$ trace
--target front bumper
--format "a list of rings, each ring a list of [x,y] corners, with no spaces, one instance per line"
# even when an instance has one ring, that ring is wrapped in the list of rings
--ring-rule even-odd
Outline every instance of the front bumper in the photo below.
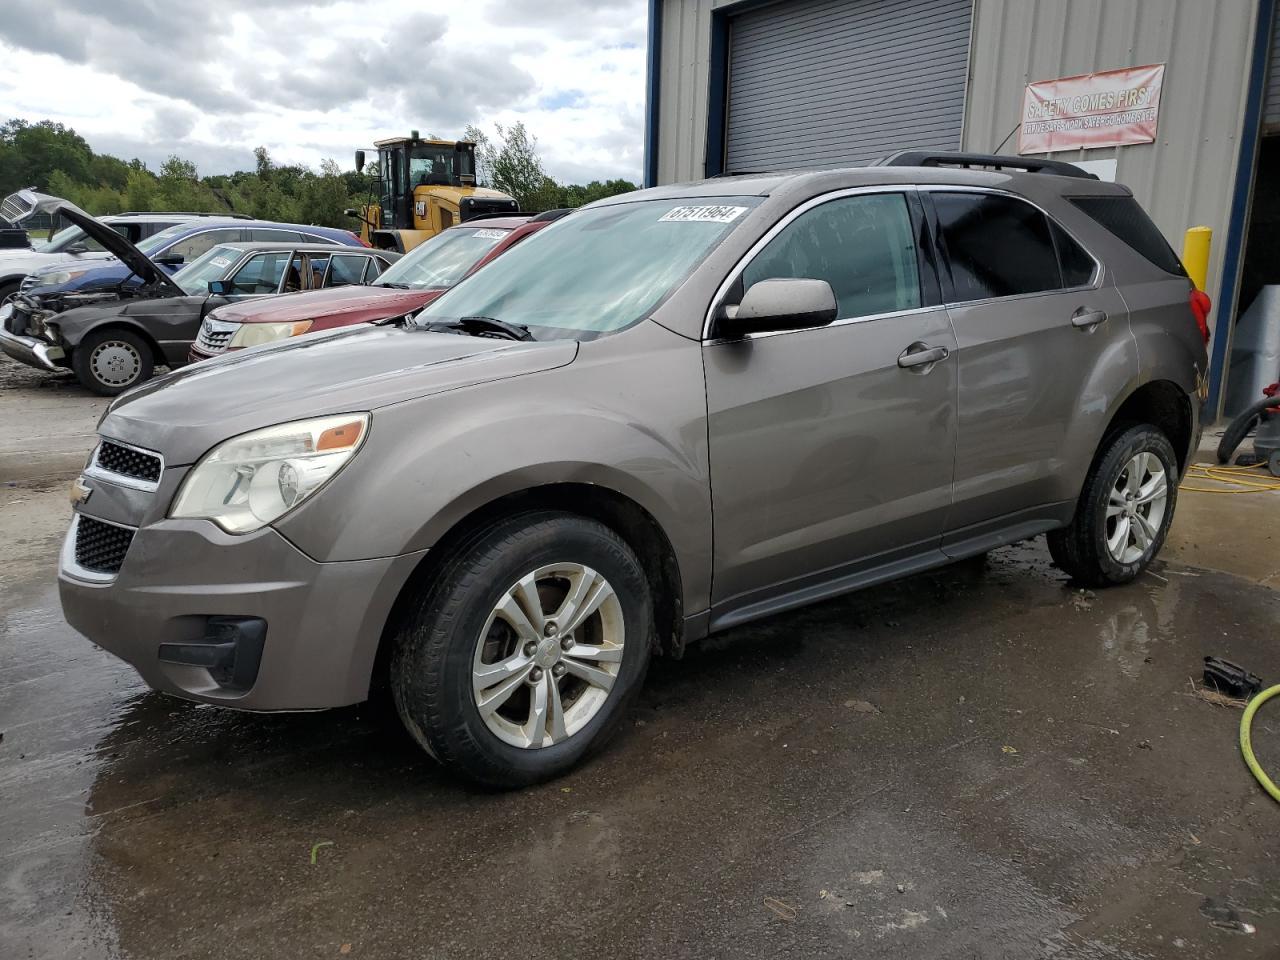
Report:
[[[62,347],[37,338],[13,333],[0,326],[0,350],[11,358],[28,365],[50,371],[57,371],[65,367],[65,353]]]
[[[305,710],[347,705],[366,699],[382,630],[401,588],[425,552],[371,560],[322,563],[310,559],[271,527],[249,535],[231,536],[206,520],[163,520],[137,528],[118,573],[106,577],[84,571],[75,562],[74,523],[64,545],[58,577],[63,612],[70,625],[95,643],[131,664],[152,688],[193,700],[250,710]],[[204,646],[229,620],[265,622],[265,635],[252,685],[233,682],[196,656],[175,655],[174,650],[185,645]]]

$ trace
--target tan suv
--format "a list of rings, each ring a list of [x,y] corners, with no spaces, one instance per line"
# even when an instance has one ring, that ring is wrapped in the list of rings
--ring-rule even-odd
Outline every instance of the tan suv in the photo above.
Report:
[[[1045,533],[1055,560],[1079,581],[1102,586],[1132,580],[1160,549],[1173,515],[1179,476],[1198,437],[1197,395],[1206,373],[1204,306],[1168,245],[1124,187],[1100,182],[1065,164],[993,157],[910,155],[867,168],[718,179],[612,197],[550,226],[400,324],[311,334],[200,364],[137,388],[114,401],[81,481],[58,580],[70,624],[134,665],[151,686],[189,699],[252,710],[312,709],[360,702],[386,677],[408,730],[439,761],[486,784],[519,785],[561,774],[609,736],[640,687],[650,658],[715,631]]]

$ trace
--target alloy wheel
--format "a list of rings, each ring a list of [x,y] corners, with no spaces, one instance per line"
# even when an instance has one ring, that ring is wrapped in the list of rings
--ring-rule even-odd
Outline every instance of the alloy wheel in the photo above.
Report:
[[[623,613],[615,591],[602,574],[578,563],[559,563],[540,567],[522,577],[502,594],[489,615],[476,646],[472,670],[473,700],[487,728],[502,741],[517,747],[533,749],[563,742],[584,727],[604,707],[622,664],[625,633]]]
[[[1140,561],[1152,550],[1165,518],[1169,489],[1168,473],[1158,456],[1148,452],[1139,452],[1126,462],[1108,493],[1105,524],[1105,534],[1109,553],[1118,563],[1131,564]]]

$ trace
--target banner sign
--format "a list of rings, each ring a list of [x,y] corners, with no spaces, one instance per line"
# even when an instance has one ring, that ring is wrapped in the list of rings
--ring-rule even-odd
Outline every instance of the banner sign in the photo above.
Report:
[[[1019,154],[1107,147],[1155,141],[1160,98],[1165,65],[1157,64],[1032,83],[1025,88],[1019,139]]]

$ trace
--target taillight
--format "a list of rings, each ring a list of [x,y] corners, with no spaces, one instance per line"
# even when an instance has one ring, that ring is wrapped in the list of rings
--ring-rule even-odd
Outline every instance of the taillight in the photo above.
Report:
[[[362,246],[368,248],[372,248],[372,244],[365,240],[359,235],[352,231],[346,231]]]
[[[1211,299],[1204,291],[1193,288],[1189,296],[1190,307],[1205,344],[1209,343],[1211,334],[1207,319],[1211,309]]]

